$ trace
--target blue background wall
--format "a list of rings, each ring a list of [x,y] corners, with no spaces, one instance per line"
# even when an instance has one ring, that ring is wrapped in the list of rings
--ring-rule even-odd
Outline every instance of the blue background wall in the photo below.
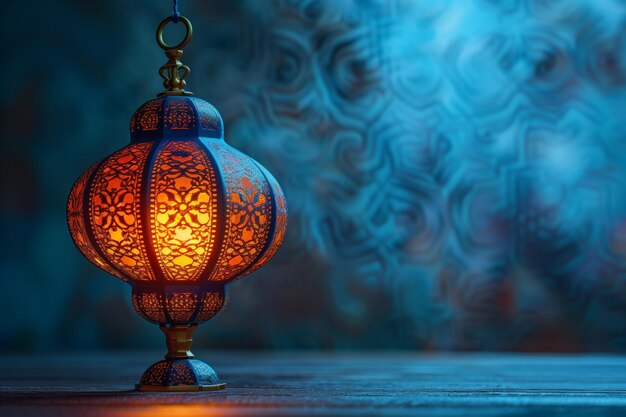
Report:
[[[195,34],[183,60],[192,68],[188,89],[217,106],[224,116],[228,141],[268,167],[282,184],[290,205],[290,223],[284,247],[269,265],[231,287],[231,301],[225,311],[198,331],[199,346],[250,348],[391,348],[580,351],[626,350],[626,2],[618,0],[258,1],[181,1],[181,12],[192,19]],[[170,11],[170,1],[34,1],[3,4],[4,72],[1,95],[1,229],[0,350],[34,350],[163,346],[159,330],[140,319],[130,304],[130,287],[89,265],[74,247],[65,226],[65,198],[74,180],[89,165],[128,143],[128,121],[133,111],[162,88],[156,71],[166,60],[154,40],[155,27]]]

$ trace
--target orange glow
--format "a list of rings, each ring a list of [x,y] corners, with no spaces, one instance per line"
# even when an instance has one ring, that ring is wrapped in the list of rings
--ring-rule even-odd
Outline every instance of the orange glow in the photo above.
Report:
[[[268,259],[259,257],[268,242],[273,217],[277,217],[278,229],[284,229],[282,194],[277,188],[271,192],[270,187],[276,187],[250,158],[234,150],[223,142],[212,142],[207,149],[195,141],[167,142],[157,148],[153,164],[147,171],[145,166],[151,155],[152,143],[132,144],[115,153],[79,179],[72,190],[68,204],[68,217],[71,233],[77,245],[86,257],[106,271],[129,281],[228,281],[246,269]],[[216,171],[211,162],[208,152],[216,159],[227,192],[218,192]],[[226,215],[219,219],[218,208],[221,200]],[[212,268],[207,267],[214,251],[218,251]],[[278,230],[270,246],[270,251],[281,236]],[[272,213],[272,196],[279,214]],[[221,244],[217,243],[218,228],[222,230]],[[87,201],[88,211],[84,212],[83,201]],[[149,255],[154,254],[155,262],[150,262]],[[144,176],[146,171],[150,173],[148,182]],[[92,239],[85,225],[91,230]],[[91,186],[86,190],[87,181]]]
[[[104,261],[103,257],[99,255],[92,245],[85,228],[84,209],[84,195],[87,179],[90,178],[95,170],[95,166],[88,169],[75,183],[69,195],[67,213],[68,211],[68,227],[76,245],[84,256],[93,263],[108,273],[124,279],[121,275]]]
[[[203,404],[186,404],[182,405],[174,404],[132,406],[111,408],[103,408],[99,410],[98,415],[109,417],[195,417],[199,416],[210,417],[238,417],[250,415],[266,415],[265,411],[260,413],[257,409],[246,407],[233,407],[232,402],[224,401],[223,403]]]
[[[217,224],[217,192],[215,172],[209,164],[208,157],[195,142],[169,142],[164,145],[159,152],[153,167],[153,179],[150,189],[151,199],[156,202],[150,207],[152,223],[152,236],[159,265],[167,280],[189,281],[197,279],[204,270],[213,251]]]
[[[142,243],[142,223],[140,219],[140,192],[143,174],[142,168],[145,164],[152,145],[148,143],[130,145],[113,154],[103,162],[93,175],[91,181],[91,188],[88,196],[89,224],[95,239],[95,243],[111,266],[130,279],[142,280],[149,279],[154,279],[154,272],[150,269],[145,246]]]
[[[96,164],[81,176],[73,186],[68,201],[68,225],[75,243],[84,256],[105,271],[141,288],[133,293],[133,303],[138,312],[151,321],[163,323],[209,320],[224,304],[223,287],[203,287],[212,283],[221,285],[252,272],[267,262],[277,251],[283,240],[286,226],[286,205],[282,191],[271,174],[249,157],[227,145],[221,137],[221,119],[213,106],[201,100],[177,97],[153,99],[138,109],[131,121],[131,136],[139,139]],[[159,292],[144,286],[150,283],[175,284],[194,284],[193,288]],[[181,139],[169,139],[164,132],[174,135],[188,135]],[[142,135],[157,135],[145,140]],[[202,132],[213,139],[198,136]]]

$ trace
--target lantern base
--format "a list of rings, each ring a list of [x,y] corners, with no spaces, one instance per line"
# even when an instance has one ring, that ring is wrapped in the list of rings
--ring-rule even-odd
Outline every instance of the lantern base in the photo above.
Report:
[[[147,369],[143,375],[139,384],[135,385],[138,391],[164,392],[212,391],[225,389],[226,384],[220,382],[216,372],[207,364],[197,359],[165,359],[154,364]]]

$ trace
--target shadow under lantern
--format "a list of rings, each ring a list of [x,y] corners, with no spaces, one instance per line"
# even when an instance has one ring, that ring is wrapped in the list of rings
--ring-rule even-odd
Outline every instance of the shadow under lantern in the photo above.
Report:
[[[130,124],[130,144],[92,166],[76,181],[69,195],[67,214],[69,228],[75,244],[86,258],[105,271],[131,284],[133,306],[143,318],[160,326],[165,335],[168,352],[165,359],[154,364],[145,372],[136,389],[147,391],[186,391],[220,389],[225,387],[211,367],[194,357],[190,350],[193,332],[199,324],[214,317],[224,306],[226,284],[250,273],[263,265],[277,252],[284,238],[287,220],[287,206],[282,190],[270,173],[257,162],[224,142],[222,118],[214,106],[184,90],[189,68],[181,63],[182,50],[190,40],[192,29],[188,19],[180,16],[187,30],[184,41],[175,46],[166,46],[161,33],[172,17],[166,18],[157,29],[157,41],[170,61],[160,69],[166,90],[140,107],[133,115]]]

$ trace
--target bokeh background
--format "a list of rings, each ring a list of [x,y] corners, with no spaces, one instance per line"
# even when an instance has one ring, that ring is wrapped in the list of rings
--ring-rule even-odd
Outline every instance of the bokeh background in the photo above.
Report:
[[[220,1],[180,0],[181,13],[191,18],[195,33],[183,59],[192,69],[188,88],[214,104],[224,116],[227,141],[266,165],[282,184],[289,202],[290,222],[285,245],[269,265],[232,286],[229,306],[197,332],[197,347],[266,348],[566,351],[626,351],[626,0],[416,0]],[[166,60],[153,39],[157,24],[172,11],[169,0],[50,1],[33,0],[2,4],[3,72],[1,94],[1,226],[0,351],[37,351],[41,350],[162,347],[162,333],[136,315],[130,303],[130,287],[93,267],[75,250],[65,224],[65,199],[74,180],[94,162],[128,143],[128,122],[134,110],[162,89],[157,70]],[[182,28],[167,27],[173,40]]]

